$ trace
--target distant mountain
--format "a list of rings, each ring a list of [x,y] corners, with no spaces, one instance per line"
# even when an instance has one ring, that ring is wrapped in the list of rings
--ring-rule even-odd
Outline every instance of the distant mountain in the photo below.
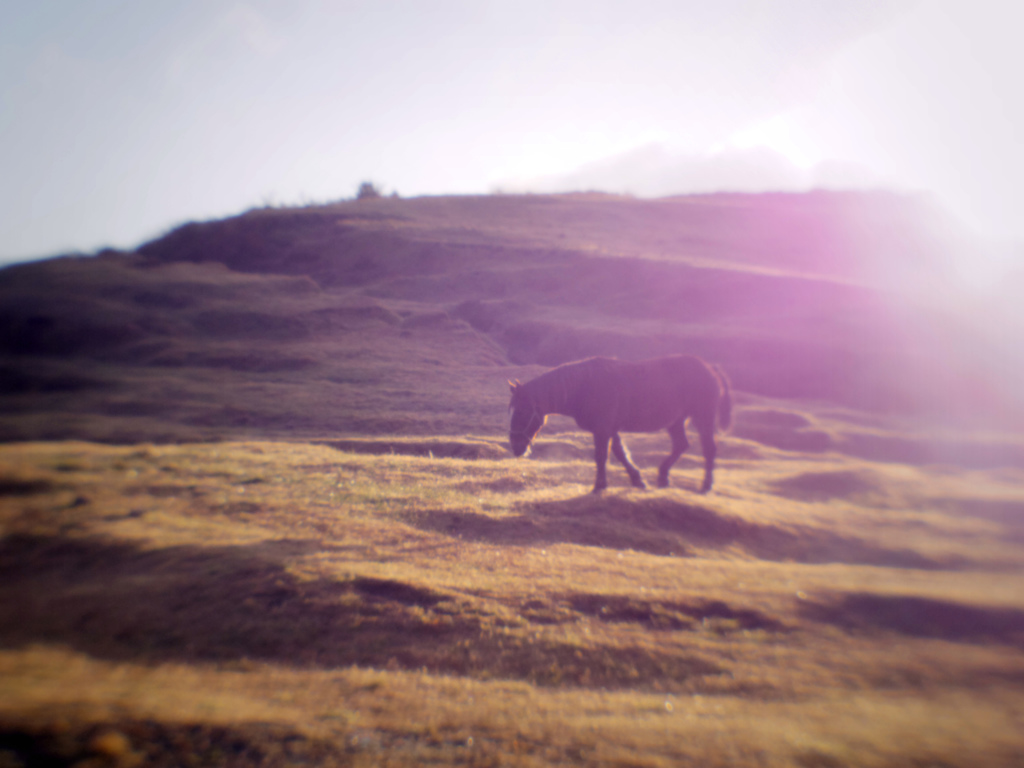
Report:
[[[969,243],[922,200],[885,193],[816,192],[807,194],[704,195],[648,200],[599,195],[385,198],[292,209],[258,209],[230,219],[185,225],[131,252],[106,251],[91,257],[67,257],[0,269],[0,439],[78,437],[125,442],[269,435],[500,433],[504,428],[507,378],[533,375],[539,368],[595,354],[637,358],[673,352],[689,352],[723,364],[739,390],[753,395],[814,400],[869,411],[1002,426],[1021,423],[1020,380],[1000,356],[1000,343],[955,312],[956,265]]]

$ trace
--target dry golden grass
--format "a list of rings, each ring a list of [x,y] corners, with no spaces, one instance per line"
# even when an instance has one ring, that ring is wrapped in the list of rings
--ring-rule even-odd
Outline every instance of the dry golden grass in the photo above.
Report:
[[[0,766],[340,765],[873,766],[1012,766],[1024,763],[1024,454],[1017,383],[993,339],[918,300],[945,253],[916,223],[915,205],[887,196],[824,193],[637,201],[599,196],[387,199],[250,214],[182,228],[133,252],[18,266],[0,274],[0,635]],[[591,442],[566,418],[552,418],[530,460],[512,461],[504,449],[506,379],[528,379],[548,365],[597,353],[633,357],[684,351],[722,363],[736,384],[735,427],[723,441],[715,493],[697,496],[700,457],[684,456],[668,490],[634,491],[615,468],[607,494],[592,496]],[[664,434],[628,438],[648,478],[667,445]],[[962,434],[964,425],[995,424],[1007,434]]]
[[[423,765],[691,765],[790,766],[1019,765],[1024,755],[1024,494],[1017,472],[874,463],[833,454],[799,454],[729,437],[716,491],[705,498],[692,492],[699,472],[692,459],[676,469],[674,490],[629,490],[620,471],[604,496],[588,495],[592,471],[583,436],[566,431],[539,442],[537,461],[499,459],[500,440],[490,438],[354,439],[339,445],[269,442],[113,447],[84,443],[29,443],[0,447],[0,722],[0,757],[14,766],[48,758],[99,765]],[[640,462],[660,451],[665,438],[638,435],[631,443]]]

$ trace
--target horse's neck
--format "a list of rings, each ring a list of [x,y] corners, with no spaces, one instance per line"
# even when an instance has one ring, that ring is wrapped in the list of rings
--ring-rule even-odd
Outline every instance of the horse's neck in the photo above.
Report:
[[[573,377],[566,375],[566,371],[557,369],[544,377],[543,386],[539,387],[535,397],[536,406],[546,415],[554,413],[572,416],[570,411],[574,400],[575,384]]]

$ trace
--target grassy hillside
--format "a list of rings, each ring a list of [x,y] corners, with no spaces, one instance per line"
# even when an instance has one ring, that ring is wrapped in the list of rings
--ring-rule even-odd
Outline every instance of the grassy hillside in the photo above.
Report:
[[[791,768],[1020,766],[1024,753],[1024,440],[1010,324],[996,333],[973,320],[954,272],[962,243],[921,203],[894,195],[718,195],[647,201],[601,196],[385,199],[251,212],[228,220],[188,224],[132,252],[59,258],[0,272],[0,766],[595,765]],[[670,352],[693,352],[725,366],[736,386],[735,426],[721,440],[715,492],[699,496],[700,457],[684,455],[667,490],[634,491],[620,466],[609,469],[610,490],[595,497],[591,441],[564,417],[553,417],[526,460],[506,451],[507,378],[527,379],[551,365],[595,353],[635,358]],[[664,434],[625,436],[648,481],[669,443]]]
[[[84,443],[21,444],[0,449],[3,499],[0,519],[0,755],[58,759],[102,765],[400,765],[1013,766],[1024,756],[1024,571],[1024,479],[1019,472],[918,469],[756,447],[723,463],[719,493],[699,498],[695,463],[683,465],[677,489],[641,492],[625,488],[625,476],[602,498],[588,494],[592,469],[586,460],[512,461],[486,441],[435,441],[434,448],[477,458],[402,455],[419,447],[411,440],[342,446],[263,442],[106,448]],[[657,447],[653,438],[635,440],[639,456]]]
[[[496,433],[503,429],[504,380],[536,374],[539,368],[595,354],[634,358],[684,351],[720,362],[742,392],[774,398],[800,398],[877,413],[924,417],[922,423],[1012,425],[1021,420],[1018,376],[999,354],[998,342],[925,298],[924,286],[950,281],[951,245],[932,236],[915,204],[902,198],[823,194],[814,195],[717,196],[641,201],[598,196],[384,199],[288,210],[262,209],[228,220],[186,225],[132,253],[58,259],[0,270],[0,439],[83,438],[118,442],[182,440],[277,435]]]

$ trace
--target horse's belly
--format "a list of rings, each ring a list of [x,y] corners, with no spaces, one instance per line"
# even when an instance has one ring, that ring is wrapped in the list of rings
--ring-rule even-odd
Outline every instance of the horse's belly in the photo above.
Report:
[[[643,371],[643,376],[628,375],[617,375],[604,382],[602,387],[595,385],[587,389],[577,402],[572,414],[580,428],[596,433],[635,432],[653,432],[665,429],[686,415],[687,405],[673,379],[662,381],[658,371],[652,372]]]
[[[653,432],[668,428],[681,417],[681,413],[638,415],[632,418],[623,420],[619,426],[619,430],[629,432]]]
[[[659,431],[668,427],[684,416],[684,410],[680,404],[667,404],[664,400],[646,399],[635,399],[626,407],[621,409],[618,420],[620,430],[630,432],[650,432]]]

